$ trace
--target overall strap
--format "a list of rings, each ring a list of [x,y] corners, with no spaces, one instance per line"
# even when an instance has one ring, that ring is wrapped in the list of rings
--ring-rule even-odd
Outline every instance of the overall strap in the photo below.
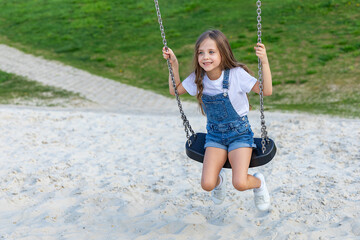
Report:
[[[225,97],[228,95],[227,91],[228,93],[229,85],[229,75],[230,71],[229,69],[225,69],[224,73],[223,82],[223,94]]]

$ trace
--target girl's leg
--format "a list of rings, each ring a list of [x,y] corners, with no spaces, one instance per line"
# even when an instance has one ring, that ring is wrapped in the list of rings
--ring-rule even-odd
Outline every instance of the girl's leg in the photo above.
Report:
[[[229,152],[229,153],[228,157],[232,168],[232,181],[233,185],[237,190],[242,191],[249,190],[247,189],[259,188],[261,184],[261,181],[257,178],[249,174],[248,175],[248,170],[251,158],[252,150],[252,148],[239,148]]]
[[[219,183],[219,174],[223,166],[227,159],[227,151],[223,149],[212,147],[207,147],[205,153],[203,164],[201,183],[202,188],[206,191],[210,191],[214,189]]]

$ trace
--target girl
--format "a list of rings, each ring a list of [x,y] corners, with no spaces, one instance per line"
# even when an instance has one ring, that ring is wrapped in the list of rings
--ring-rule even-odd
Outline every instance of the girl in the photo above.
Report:
[[[270,206],[270,197],[266,185],[264,177],[261,173],[257,173],[253,176],[248,174],[248,169],[254,144],[253,135],[247,116],[249,105],[247,93],[251,91],[259,93],[259,82],[249,74],[249,69],[243,64],[236,61],[232,52],[229,42],[223,33],[217,30],[210,30],[202,34],[198,39],[195,45],[194,64],[194,72],[181,83],[179,75],[179,65],[175,55],[171,49],[163,50],[163,57],[170,60],[173,69],[177,90],[180,95],[186,93],[197,97],[202,113],[207,116],[207,133],[205,145],[205,153],[202,172],[201,185],[204,190],[209,191],[215,204],[221,204],[225,198],[226,174],[221,170],[228,157],[232,168],[232,183],[236,190],[243,191],[254,188],[254,198],[256,207],[262,211],[268,210]],[[254,49],[262,64],[263,84],[263,92],[264,96],[272,95],[272,78],[264,44],[258,43]],[[170,76],[169,77],[169,90],[171,95],[175,95]]]

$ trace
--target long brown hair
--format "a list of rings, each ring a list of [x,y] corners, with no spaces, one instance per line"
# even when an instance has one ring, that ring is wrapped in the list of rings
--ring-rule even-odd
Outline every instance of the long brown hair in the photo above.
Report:
[[[195,78],[195,82],[197,86],[197,98],[202,114],[205,115],[204,110],[202,106],[202,100],[201,98],[203,94],[203,78],[205,74],[205,70],[199,65],[198,60],[198,55],[199,55],[198,51],[202,42],[206,39],[210,38],[215,41],[221,57],[221,70],[227,69],[231,69],[236,67],[240,67],[250,74],[253,75],[253,74],[246,65],[241,63],[236,60],[231,49],[229,42],[226,37],[221,31],[217,30],[209,30],[200,35],[200,36],[196,42],[195,46],[194,61],[193,59]]]

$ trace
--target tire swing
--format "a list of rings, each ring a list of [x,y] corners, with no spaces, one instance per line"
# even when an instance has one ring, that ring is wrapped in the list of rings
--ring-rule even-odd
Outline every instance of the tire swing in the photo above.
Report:
[[[250,163],[249,168],[261,166],[266,164],[272,160],[276,153],[276,147],[274,141],[267,136],[267,132],[265,122],[263,98],[262,68],[260,59],[258,57],[258,78],[260,91],[259,95],[260,99],[261,138],[253,138],[256,146],[253,150]],[[176,97],[177,102],[185,130],[187,140],[185,144],[186,152],[187,156],[192,159],[201,163],[203,163],[205,151],[204,149],[206,133],[195,133],[192,128],[184,113],[177,89],[171,64],[169,59],[167,59],[167,63]],[[165,49],[168,49],[165,36],[165,32],[162,21],[158,0],[154,0],[156,10],[162,38]],[[261,43],[261,1],[257,0],[257,11],[258,15],[257,17],[258,25],[257,23],[258,33],[257,31],[258,39],[258,43]],[[228,159],[222,168],[232,168]]]

